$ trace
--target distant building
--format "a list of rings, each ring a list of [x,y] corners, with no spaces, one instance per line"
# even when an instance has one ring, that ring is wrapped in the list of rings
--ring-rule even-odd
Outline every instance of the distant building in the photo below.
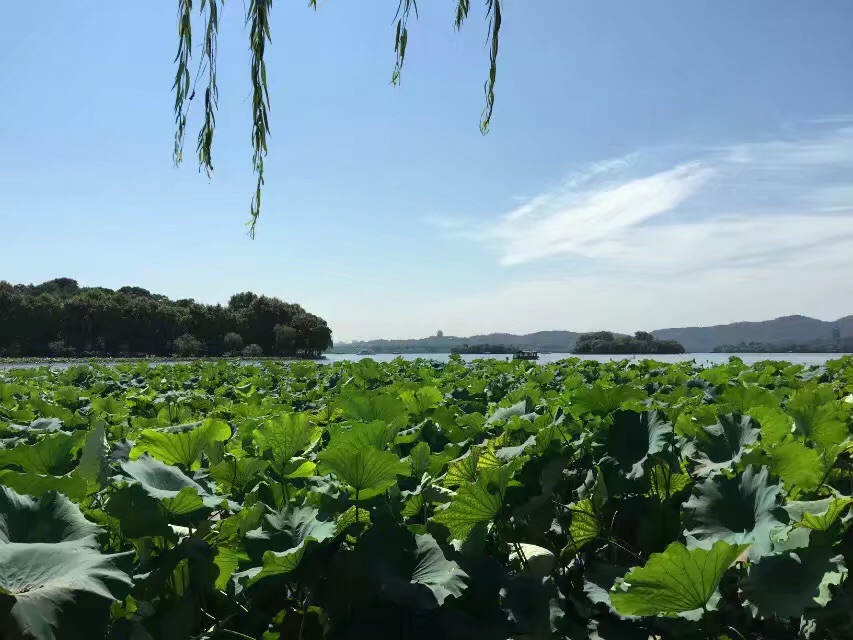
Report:
[[[837,343],[840,342],[840,328],[838,324],[836,324],[835,326],[834,324],[832,331],[832,335],[833,341]]]
[[[444,337],[444,334],[442,330],[438,330],[435,337],[442,338]]]

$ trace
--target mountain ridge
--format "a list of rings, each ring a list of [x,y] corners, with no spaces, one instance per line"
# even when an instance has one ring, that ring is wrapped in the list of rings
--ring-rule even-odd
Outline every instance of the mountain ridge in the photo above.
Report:
[[[655,338],[662,340],[678,340],[688,352],[700,353],[710,352],[717,346],[756,342],[779,345],[804,344],[834,340],[833,330],[837,327],[841,338],[853,337],[853,314],[830,322],[802,315],[791,315],[763,321],[742,321],[734,323],[704,326],[673,327],[654,330],[650,332]],[[367,349],[380,353],[404,352],[409,353],[435,353],[446,352],[455,347],[478,344],[509,344],[524,348],[556,352],[570,352],[579,336],[587,332],[564,330],[550,330],[523,334],[501,333],[482,334],[465,337],[438,334],[424,338],[410,339],[381,339],[335,344],[331,352],[349,353]]]

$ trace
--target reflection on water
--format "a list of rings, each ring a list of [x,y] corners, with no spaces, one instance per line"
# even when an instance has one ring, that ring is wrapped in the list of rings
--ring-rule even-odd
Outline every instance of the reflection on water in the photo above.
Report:
[[[822,365],[828,360],[840,358],[843,354],[831,353],[761,353],[739,354],[709,353],[690,353],[688,354],[662,354],[650,358],[658,361],[672,363],[672,362],[693,361],[700,365],[710,366],[727,362],[732,355],[739,357],[748,365],[765,360],[784,361],[796,364],[813,365]],[[371,356],[362,356],[351,354],[327,354],[324,359],[317,362],[324,363],[370,358],[380,362],[389,362],[397,358],[408,360],[423,358],[443,362],[449,361],[449,354],[378,354]],[[646,356],[606,355],[577,355],[566,353],[540,354],[538,364],[546,364],[569,358],[576,358],[601,362],[626,359],[635,360],[650,359]],[[0,370],[19,368],[31,368],[46,366],[56,369],[63,369],[80,364],[86,364],[86,361],[68,362],[32,362],[22,361],[18,363],[0,363]],[[505,360],[513,359],[511,354],[463,354],[462,359],[467,362],[485,358]],[[150,365],[187,363],[189,360],[150,360]],[[97,363],[107,366],[137,361],[104,360]],[[243,364],[258,363],[254,360],[235,361]]]

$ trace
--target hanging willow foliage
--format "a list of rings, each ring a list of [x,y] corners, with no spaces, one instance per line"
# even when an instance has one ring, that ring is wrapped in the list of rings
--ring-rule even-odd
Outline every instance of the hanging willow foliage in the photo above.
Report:
[[[196,92],[195,86],[206,71],[207,85],[204,94],[204,121],[198,135],[197,150],[200,169],[209,176],[213,173],[212,149],[218,99],[218,92],[216,71],[219,19],[224,0],[199,0],[199,9],[204,25],[204,40],[201,47],[201,57],[195,79],[191,84],[190,66],[192,55],[192,20],[193,0],[178,0],[178,49],[175,59],[177,70],[173,87],[175,94],[175,133],[173,157],[176,166],[182,163],[188,111]],[[262,189],[264,182],[264,159],[267,153],[270,104],[264,56],[267,42],[271,41],[270,14],[273,0],[248,0],[246,23],[249,29],[250,67],[253,119],[252,131],[253,167],[257,180],[250,206],[249,233],[253,238],[260,213]],[[486,0],[490,46],[490,63],[489,74],[484,86],[486,104],[481,114],[480,129],[483,134],[488,133],[494,104],[502,0]],[[393,85],[400,84],[408,39],[408,21],[412,13],[418,18],[417,0],[399,0],[395,18],[395,62],[391,79]],[[457,0],[455,26],[458,31],[468,17],[471,0]],[[317,11],[317,0],[308,0],[309,6]]]

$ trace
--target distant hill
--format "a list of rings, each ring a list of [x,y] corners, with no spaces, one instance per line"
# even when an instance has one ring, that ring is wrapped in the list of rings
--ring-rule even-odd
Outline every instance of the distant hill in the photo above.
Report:
[[[369,349],[379,353],[392,353],[398,351],[404,353],[447,353],[453,348],[468,345],[499,344],[516,346],[522,348],[563,353],[570,352],[581,333],[569,331],[543,331],[524,335],[500,333],[462,337],[438,335],[419,339],[389,340],[374,340],[335,344],[332,353],[350,353],[365,349]]]
[[[651,332],[657,340],[675,340],[683,345],[688,352],[706,353],[721,345],[734,345],[751,342],[784,345],[823,343],[833,340],[833,330],[837,325],[842,339],[853,337],[853,316],[847,316],[834,321],[824,321],[800,315],[794,315],[758,322],[743,322],[705,327],[690,327],[659,329]],[[520,335],[505,333],[497,333],[464,337],[438,335],[419,339],[389,340],[374,340],[335,344],[332,353],[354,353],[362,349],[369,349],[379,353],[447,353],[454,347],[489,344],[515,345],[519,348],[558,353],[571,352],[578,338],[586,332],[562,331],[553,330]]]
[[[720,345],[756,342],[781,345],[802,344],[831,341],[833,337],[833,328],[838,326],[841,338],[853,336],[853,316],[848,316],[835,321],[824,321],[800,315],[792,315],[761,322],[743,322],[705,327],[690,327],[662,329],[651,332],[656,338],[677,340],[690,352],[709,352]]]

